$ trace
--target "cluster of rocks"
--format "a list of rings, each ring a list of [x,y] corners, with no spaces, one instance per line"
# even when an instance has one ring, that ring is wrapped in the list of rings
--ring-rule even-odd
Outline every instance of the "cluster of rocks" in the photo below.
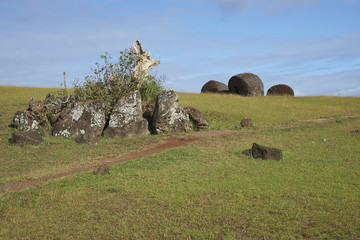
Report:
[[[139,91],[130,92],[127,96],[119,100],[112,109],[111,113],[107,113],[108,104],[102,100],[73,101],[69,98],[64,99],[56,97],[52,94],[48,94],[44,102],[42,102],[31,99],[29,103],[29,107],[25,110],[16,112],[13,118],[13,126],[17,129],[23,132],[40,132],[50,135],[68,138],[76,137],[76,142],[96,142],[100,135],[108,137],[127,137],[143,135],[165,133],[169,133],[183,131],[198,130],[210,128],[210,123],[199,110],[190,107],[184,108],[180,106],[178,96],[174,90],[167,90],[158,95],[155,105],[155,109],[151,117],[148,121],[143,115],[143,111],[141,101],[141,95]],[[13,139],[10,143],[16,143]]]
[[[229,80],[227,85],[223,83],[213,80],[208,81],[202,88],[200,93],[227,93],[238,94],[242,96],[264,96],[264,86],[262,81],[257,75],[250,73],[243,73],[232,76]],[[294,92],[292,88],[287,85],[283,84],[279,84],[271,87],[267,92],[267,96],[275,95],[276,96],[283,96],[285,95],[290,96],[294,96]]]

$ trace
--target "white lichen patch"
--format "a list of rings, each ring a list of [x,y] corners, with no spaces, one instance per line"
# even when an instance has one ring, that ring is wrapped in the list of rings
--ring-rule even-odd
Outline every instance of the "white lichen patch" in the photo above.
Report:
[[[84,110],[84,106],[79,104],[75,105],[77,106],[73,106],[75,107],[71,110],[70,115],[73,121],[78,121],[82,115]]]

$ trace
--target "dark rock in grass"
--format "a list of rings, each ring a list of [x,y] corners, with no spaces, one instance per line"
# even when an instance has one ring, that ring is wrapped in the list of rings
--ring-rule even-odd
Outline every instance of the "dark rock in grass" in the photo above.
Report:
[[[225,93],[229,92],[229,89],[227,85],[225,84],[214,80],[210,80],[202,87],[201,92],[202,93]]]
[[[190,120],[193,122],[193,129],[195,130],[199,130],[206,129],[210,128],[210,123],[202,113],[198,110],[192,107],[185,107],[184,109],[189,115]]]
[[[180,132],[184,131],[188,131],[192,130],[192,125],[190,120],[189,115],[180,105],[178,96],[174,90],[168,90],[159,94],[157,98],[152,122],[152,129],[155,134],[163,133]]]
[[[355,134],[360,135],[360,129],[357,129],[350,132],[353,134]]]
[[[34,130],[23,133],[19,132],[14,132],[12,135],[11,139],[9,139],[9,144],[12,145],[19,145],[23,146],[25,144],[31,144],[33,145],[40,144],[43,140],[41,136],[38,131]]]
[[[255,143],[253,143],[252,150],[252,154],[253,158],[257,159],[260,158],[264,160],[276,160],[278,161],[282,159],[283,158],[282,151],[281,149],[271,148],[262,146]]]
[[[96,175],[102,174],[100,175],[110,174],[110,167],[108,165],[104,164],[105,165],[101,165],[95,172],[95,176]]]
[[[242,73],[231,77],[228,84],[230,93],[238,94],[242,96],[264,96],[264,87],[263,83],[260,78],[256,75],[251,73]]]
[[[294,92],[292,88],[290,86],[283,84],[279,84],[271,87],[267,92],[267,96],[294,96]]]
[[[148,128],[148,122],[143,116],[142,106],[141,101],[141,95],[139,91],[133,91],[126,96],[119,100],[115,105],[110,116],[109,125],[104,131],[104,136],[111,137],[126,137],[137,136],[141,135],[144,136],[150,134]]]
[[[251,118],[246,118],[242,119],[242,120],[240,124],[242,127],[254,127],[254,123],[253,123]]]

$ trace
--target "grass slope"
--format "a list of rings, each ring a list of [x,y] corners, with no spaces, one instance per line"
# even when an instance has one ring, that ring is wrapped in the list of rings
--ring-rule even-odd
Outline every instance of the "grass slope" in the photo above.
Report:
[[[359,181],[360,163],[360,135],[350,131],[360,128],[360,119],[337,121],[323,124],[282,129],[263,129],[270,126],[287,125],[321,117],[338,116],[360,116],[360,98],[317,97],[311,98],[245,98],[234,96],[183,94],[179,95],[181,105],[195,107],[203,111],[212,123],[213,129],[238,129],[238,124],[243,117],[251,117],[256,124],[256,129],[239,130],[234,134],[211,138],[165,152],[113,166],[110,175],[96,176],[90,171],[38,185],[28,189],[0,194],[0,239],[188,239],[360,239],[360,185]],[[7,127],[15,110],[21,110],[26,107],[27,99],[15,106],[11,105],[19,88],[10,88],[7,100],[1,107],[1,130],[0,183],[36,177],[85,164],[94,161],[100,161],[104,156],[125,154],[140,148],[146,144],[155,144],[162,141],[164,137],[156,136],[126,139],[102,139],[97,146],[74,144],[71,140],[48,138],[43,145],[19,147],[7,145],[7,139],[13,130]],[[240,154],[245,149],[250,148],[253,142],[272,147],[283,148],[284,159],[280,162],[255,160]],[[37,95],[39,99],[46,95],[42,92]],[[23,95],[28,94],[26,89],[21,89]]]

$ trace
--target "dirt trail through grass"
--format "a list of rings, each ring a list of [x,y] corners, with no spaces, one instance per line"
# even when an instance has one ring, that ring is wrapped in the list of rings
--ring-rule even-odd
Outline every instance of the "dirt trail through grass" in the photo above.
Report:
[[[221,136],[240,132],[236,130],[225,130],[223,131],[206,131],[188,134],[185,134],[174,137],[175,136],[170,137],[165,143],[137,152],[126,155],[122,157],[112,158],[104,158],[101,164],[92,165],[80,168],[73,169],[62,173],[51,175],[29,180],[9,183],[0,184],[0,192],[4,192],[17,190],[32,186],[37,184],[43,182],[60,178],[90,170],[93,170],[104,164],[111,165],[118,164],[126,161],[140,158],[154,154],[163,152],[170,149],[186,145],[197,141],[202,139]],[[282,129],[298,127],[308,125],[322,124],[334,121],[356,119],[360,118],[360,116],[347,116],[343,117],[329,117],[293,123],[289,125],[281,125],[272,127],[253,130],[246,130],[246,132],[251,132],[260,131],[268,129]]]

